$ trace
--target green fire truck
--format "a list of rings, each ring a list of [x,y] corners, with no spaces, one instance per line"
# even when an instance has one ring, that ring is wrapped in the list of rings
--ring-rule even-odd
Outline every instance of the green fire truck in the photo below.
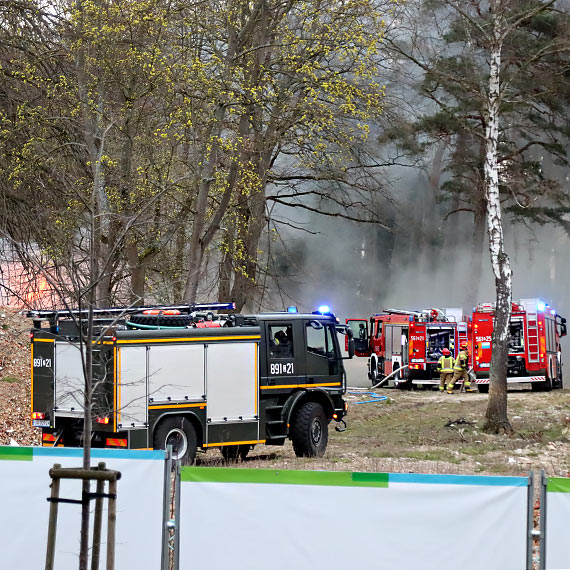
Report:
[[[91,343],[92,350],[91,445],[95,447],[139,449],[164,449],[171,444],[174,456],[190,464],[198,451],[219,447],[225,459],[244,458],[256,444],[280,445],[290,438],[297,456],[322,456],[326,450],[329,424],[334,419],[338,430],[344,430],[346,377],[338,334],[348,335],[348,359],[355,353],[351,330],[325,310],[304,314],[292,311],[251,315],[217,313],[233,305],[215,304],[160,307],[97,309],[93,311]],[[33,320],[31,335],[32,380],[31,423],[42,430],[42,446],[81,446],[83,441],[87,311],[60,311],[29,311],[27,316]]]

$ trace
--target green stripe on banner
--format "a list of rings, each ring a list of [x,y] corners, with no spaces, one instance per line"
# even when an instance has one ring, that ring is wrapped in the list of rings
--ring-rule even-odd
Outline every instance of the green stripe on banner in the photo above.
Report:
[[[570,478],[548,478],[547,485],[547,492],[553,492],[570,493]]]
[[[181,472],[181,480],[185,482],[245,483],[267,484],[304,485],[324,486],[363,487],[373,487],[388,488],[388,473],[323,472],[319,471],[273,470],[197,467],[182,467]]]
[[[15,447],[7,446],[5,447],[0,447],[0,460],[19,461],[33,461],[33,448],[29,447]]]

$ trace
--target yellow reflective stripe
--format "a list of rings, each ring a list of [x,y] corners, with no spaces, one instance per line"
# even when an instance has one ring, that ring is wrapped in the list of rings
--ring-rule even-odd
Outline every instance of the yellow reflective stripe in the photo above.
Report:
[[[260,340],[260,335],[247,335],[239,336],[234,336],[205,337],[183,338],[171,338],[157,339],[153,338],[116,340],[117,344],[124,344],[145,343],[149,344],[165,342],[196,342],[230,340]]]
[[[213,443],[203,444],[202,447],[211,447],[220,446],[235,445],[252,444],[265,443],[266,440],[252,440],[248,441],[239,441],[225,442]]]
[[[45,339],[33,338],[34,342],[44,342],[53,343],[56,341],[53,339]]]
[[[206,405],[206,401],[201,403],[180,404],[162,405],[156,405],[148,406],[149,411],[150,410],[176,408],[202,407],[203,409]]]
[[[279,389],[288,388],[286,389],[295,388],[304,388],[309,387],[307,388],[319,387],[340,386],[341,384],[339,381],[334,383],[329,383],[307,384],[293,384],[269,386],[261,386],[260,388],[263,390],[275,389]]]
[[[30,412],[31,414],[34,410],[34,404],[33,400],[34,396],[34,375],[33,371],[34,367],[33,365],[34,359],[33,353],[34,349],[33,342],[31,345],[31,362],[30,360],[31,366],[31,387],[30,408]],[[30,425],[32,425],[32,420],[30,414]]]

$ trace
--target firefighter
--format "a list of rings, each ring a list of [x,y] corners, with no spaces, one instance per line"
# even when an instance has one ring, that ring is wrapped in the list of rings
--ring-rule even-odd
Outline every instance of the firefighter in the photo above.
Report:
[[[449,349],[443,347],[442,352],[442,356],[438,359],[437,370],[440,374],[440,380],[439,389],[441,393],[446,389],[447,385],[453,376],[453,372],[454,360]]]
[[[453,377],[447,387],[447,393],[453,393],[453,386],[458,380],[462,379],[465,387],[465,392],[473,392],[470,386],[470,382],[468,372],[468,356],[469,358],[468,346],[464,341],[460,346],[460,351],[455,361],[453,369]]]

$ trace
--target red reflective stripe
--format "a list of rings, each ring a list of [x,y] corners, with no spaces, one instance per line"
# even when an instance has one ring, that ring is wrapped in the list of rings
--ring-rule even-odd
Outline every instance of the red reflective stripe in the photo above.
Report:
[[[108,446],[123,447],[127,447],[127,439],[106,438],[106,445]]]
[[[42,436],[42,440],[45,441],[55,441],[55,435],[47,433],[44,433]]]

